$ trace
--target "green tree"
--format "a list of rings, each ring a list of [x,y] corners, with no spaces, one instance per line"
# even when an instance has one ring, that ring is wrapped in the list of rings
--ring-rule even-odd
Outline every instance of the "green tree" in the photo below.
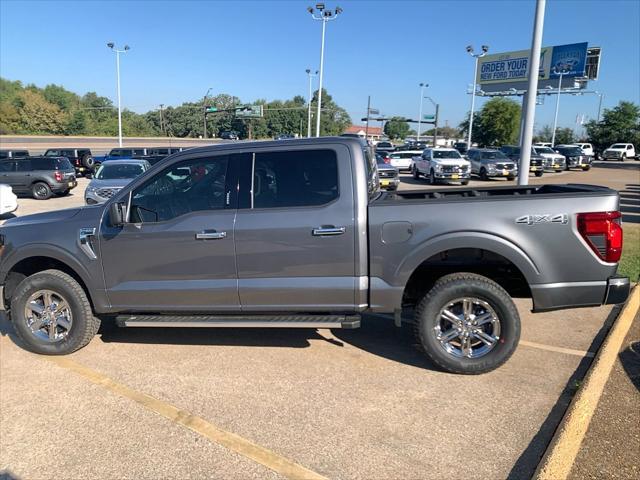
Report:
[[[337,105],[330,94],[323,88],[322,99],[321,124],[321,128],[320,132],[321,136],[341,135],[348,126],[352,123],[347,111]],[[318,90],[314,94],[312,102],[312,111],[317,113],[317,104]],[[311,131],[316,131],[313,127]],[[315,119],[313,125],[315,128]]]
[[[632,102],[622,101],[612,109],[605,109],[602,120],[598,122],[594,120],[590,121],[586,124],[586,129],[588,137],[590,141],[598,151],[602,151],[614,143],[633,143],[637,149],[640,142],[640,107]]]
[[[42,91],[44,98],[50,103],[57,105],[62,111],[69,111],[78,106],[80,99],[78,95],[65,89],[61,86],[53,84],[49,84]]]
[[[573,144],[576,140],[575,136],[575,132],[571,128],[567,127],[565,128],[557,128],[556,132],[555,141],[555,145],[566,144]]]
[[[516,143],[518,139],[521,109],[519,104],[512,100],[501,97],[495,97],[485,103],[480,112],[474,113],[474,120],[472,136],[472,142],[477,143],[482,146],[494,146],[506,144]],[[464,120],[459,127],[462,132],[468,132],[468,120]]]
[[[533,143],[542,142],[551,142],[553,134],[553,128],[549,125],[544,125],[533,138]]]
[[[447,126],[438,128],[438,137],[448,139],[457,138],[461,135],[459,130],[455,128]],[[431,129],[423,133],[428,136],[433,136],[434,132],[434,129]]]
[[[21,92],[16,100],[16,106],[20,116],[21,129],[26,133],[37,134],[63,134],[67,119],[65,115],[58,106],[48,103],[39,92],[28,89]]]
[[[400,140],[406,138],[411,130],[409,125],[404,117],[393,117],[387,121],[384,127],[384,133],[392,140]]]

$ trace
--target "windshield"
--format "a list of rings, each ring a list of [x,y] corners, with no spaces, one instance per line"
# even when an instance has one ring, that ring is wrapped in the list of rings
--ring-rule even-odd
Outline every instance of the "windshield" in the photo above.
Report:
[[[611,147],[609,148],[620,149],[625,149],[626,147],[626,145],[624,144],[615,144]]]
[[[502,152],[498,151],[492,151],[490,152],[482,152],[482,159],[505,159],[507,158]]]
[[[460,159],[462,158],[458,151],[454,150],[433,150],[433,158],[452,159]]]
[[[143,166],[139,164],[121,164],[113,165],[105,164],[100,167],[95,178],[101,180],[128,179],[133,179],[144,172]]]
[[[571,147],[573,148],[560,148],[558,149],[560,153],[564,155],[573,156],[582,155],[582,152],[580,148],[576,147]]]
[[[535,151],[540,154],[551,154],[556,153],[549,147],[535,147]]]

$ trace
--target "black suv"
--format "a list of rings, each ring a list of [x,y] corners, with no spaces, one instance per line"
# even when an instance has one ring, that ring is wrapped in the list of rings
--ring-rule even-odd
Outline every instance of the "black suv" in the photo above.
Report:
[[[46,200],[54,194],[61,196],[68,194],[70,190],[77,186],[74,168],[66,157],[45,157],[31,157],[0,160],[0,182],[10,185],[15,194],[29,194],[37,200]]]
[[[76,148],[58,148],[54,149],[49,149],[45,151],[44,156],[47,157],[67,157],[73,166],[74,166],[76,174],[92,173],[95,167],[95,162],[90,149],[84,148],[80,149]]]
[[[28,157],[30,153],[26,150],[6,150],[2,149],[4,150],[0,150],[0,160],[2,159],[13,158],[21,158]]]
[[[540,155],[536,153],[532,146],[530,161],[530,166],[529,170],[534,173],[536,177],[541,177],[544,172],[544,158]],[[512,160],[518,165],[520,165],[520,154],[521,150],[519,146],[506,145],[499,148],[499,150]]]

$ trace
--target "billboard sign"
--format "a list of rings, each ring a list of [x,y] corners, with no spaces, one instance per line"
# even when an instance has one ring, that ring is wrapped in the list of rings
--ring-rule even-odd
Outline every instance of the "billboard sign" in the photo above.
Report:
[[[519,90],[526,89],[529,72],[530,50],[521,50],[510,52],[488,55],[478,58],[478,69],[477,73],[478,83],[483,91],[488,92],[506,91],[512,88]],[[540,56],[540,65],[538,73],[539,88],[543,88],[549,85],[555,85],[559,76],[556,71],[565,70],[563,77],[568,78],[585,78],[585,71],[587,52],[587,42],[582,43],[542,48]]]
[[[235,112],[237,117],[242,118],[259,118],[263,116],[263,105],[244,105],[235,108]]]

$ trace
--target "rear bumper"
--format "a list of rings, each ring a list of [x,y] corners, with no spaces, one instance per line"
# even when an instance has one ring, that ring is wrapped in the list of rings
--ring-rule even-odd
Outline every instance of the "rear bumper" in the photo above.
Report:
[[[623,303],[627,300],[630,289],[629,278],[625,277],[614,276],[604,281],[580,282],[570,282],[530,285],[533,299],[533,311],[537,312],[571,308],[599,306],[605,304],[616,304]]]

